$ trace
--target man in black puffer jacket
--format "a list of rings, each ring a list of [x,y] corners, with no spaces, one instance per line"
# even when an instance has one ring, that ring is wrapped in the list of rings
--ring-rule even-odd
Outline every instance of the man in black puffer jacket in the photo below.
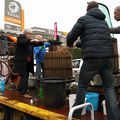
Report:
[[[114,78],[112,72],[113,60],[114,62],[113,56],[112,41],[110,37],[109,28],[105,20],[105,16],[102,11],[98,9],[98,3],[94,1],[88,2],[87,13],[85,16],[79,18],[77,22],[73,27],[71,31],[68,33],[67,38],[67,45],[68,47],[72,47],[74,42],[76,41],[79,36],[80,36],[81,42],[82,55],[83,61],[83,65],[82,65],[79,77],[78,89],[77,90],[76,100],[73,106],[79,105],[85,102],[85,96],[87,89],[88,85],[95,75],[99,73],[102,79],[103,85],[105,91],[105,95],[107,114],[108,120],[120,120],[120,112],[118,108],[117,103],[116,95],[114,89]],[[73,117],[80,118],[81,116],[80,111],[82,110],[77,110],[73,113]]]

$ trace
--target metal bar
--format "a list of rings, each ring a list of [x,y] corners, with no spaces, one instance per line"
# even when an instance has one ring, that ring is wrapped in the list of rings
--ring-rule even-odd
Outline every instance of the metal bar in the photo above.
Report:
[[[83,103],[85,104],[78,105],[71,108],[68,115],[68,120],[72,120],[72,116],[74,111],[78,109],[80,109],[84,107],[90,106],[91,107],[90,112],[91,110],[91,120],[94,120],[94,109],[92,104],[90,103]]]

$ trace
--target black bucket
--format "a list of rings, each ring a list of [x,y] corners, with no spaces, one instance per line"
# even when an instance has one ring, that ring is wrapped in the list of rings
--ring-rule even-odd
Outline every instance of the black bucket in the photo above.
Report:
[[[65,79],[63,78],[44,78],[42,81],[42,86],[43,98],[43,102],[46,107],[52,108],[56,108],[64,106],[65,100],[65,92],[66,94],[65,89]]]

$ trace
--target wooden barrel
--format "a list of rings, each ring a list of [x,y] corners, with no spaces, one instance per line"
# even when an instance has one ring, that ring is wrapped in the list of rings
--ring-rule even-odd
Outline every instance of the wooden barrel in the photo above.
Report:
[[[118,74],[119,72],[119,57],[118,52],[117,39],[116,38],[112,38],[112,42],[114,55],[114,59],[113,70],[113,74]]]
[[[61,47],[61,49],[57,51],[52,51],[48,52],[45,56],[44,63],[44,75],[42,75],[46,78],[47,77],[61,77],[68,78],[66,79],[72,78],[72,59],[71,54],[67,49],[66,51],[65,47]]]

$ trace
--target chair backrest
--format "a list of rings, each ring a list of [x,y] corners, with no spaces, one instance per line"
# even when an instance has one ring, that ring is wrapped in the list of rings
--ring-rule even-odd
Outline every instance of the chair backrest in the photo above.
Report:
[[[91,113],[91,120],[94,120],[94,109],[92,104],[90,103],[83,103],[85,104],[78,105],[71,108],[68,115],[68,120],[72,120],[72,116],[74,111],[78,109],[84,108],[85,107],[90,106],[91,110],[90,109]]]

